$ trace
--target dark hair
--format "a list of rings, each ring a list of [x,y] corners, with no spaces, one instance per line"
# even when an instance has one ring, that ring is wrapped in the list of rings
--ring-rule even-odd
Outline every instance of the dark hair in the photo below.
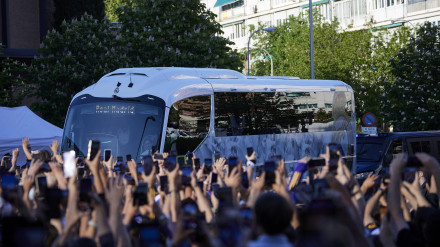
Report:
[[[293,216],[293,210],[291,206],[287,200],[278,194],[272,192],[268,192],[261,195],[256,202],[254,209],[256,219],[257,223],[261,226],[266,234],[273,235],[284,233],[284,232],[290,224],[291,220]]]
[[[40,157],[39,157],[42,161],[47,162],[51,160],[51,155],[49,151],[45,150],[41,150],[40,153]]]

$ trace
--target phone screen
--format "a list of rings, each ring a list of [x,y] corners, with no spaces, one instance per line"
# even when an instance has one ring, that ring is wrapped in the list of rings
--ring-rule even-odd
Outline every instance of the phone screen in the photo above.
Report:
[[[111,150],[110,149],[106,149],[105,151],[104,149],[104,160],[107,161],[110,159],[111,155]]]
[[[177,156],[177,162],[181,168],[185,165],[185,156]]]
[[[241,183],[244,188],[247,189],[249,188],[249,180],[248,175],[245,171],[243,174],[242,172],[242,176]]]
[[[100,142],[95,140],[91,140],[89,141],[88,152],[88,156],[87,156],[89,160],[93,160],[96,156],[98,151],[99,151],[100,147]]]
[[[417,157],[412,155],[409,155],[407,159],[407,167],[422,167],[423,165]]]
[[[218,174],[214,173],[212,173],[211,178],[211,183],[217,183],[218,179]]]
[[[75,156],[75,152],[76,151],[72,150],[71,151],[63,153],[63,160],[64,164],[63,166],[64,170],[64,174],[66,178],[69,178],[74,176],[75,171],[76,167]]]
[[[36,176],[36,186],[39,193],[39,198],[44,197],[45,193],[47,189],[47,180],[45,175],[38,175],[40,176]]]
[[[194,164],[196,172],[200,169],[200,159],[199,158],[195,158],[194,160]]]
[[[323,158],[312,158],[312,160],[311,158],[307,164],[309,168],[317,167],[321,167],[325,166],[325,159]]]
[[[166,191],[166,188],[168,183],[168,179],[166,175],[165,176],[161,176],[159,177],[160,181],[161,192],[162,191]]]
[[[406,167],[404,173],[403,172],[403,176],[402,180],[407,181],[409,183],[413,183],[415,179],[416,172],[416,168],[414,167]]]
[[[148,189],[148,184],[146,183],[139,183],[134,192],[133,193],[133,205],[138,205],[140,206],[148,204],[148,200],[147,193],[149,192]]]
[[[332,172],[336,171],[337,167],[338,167],[339,155],[337,152],[338,150],[338,145],[334,143],[329,143],[331,144],[328,144],[330,160],[329,158],[329,170]]]
[[[158,153],[154,154],[154,159],[159,160],[163,160],[163,155],[161,154],[156,154]]]
[[[145,175],[147,175],[147,176],[151,174],[153,167],[154,163],[153,165],[153,160],[151,156],[149,155],[143,157],[143,162]]]
[[[92,191],[92,180],[89,178],[83,178],[79,180],[80,184],[79,189],[79,201],[81,202],[85,202],[89,203],[90,201],[89,193]]]
[[[253,152],[253,147],[248,147],[247,150],[247,156],[249,156],[250,157],[254,151]]]
[[[268,186],[270,186],[275,183],[275,172],[276,166],[274,161],[266,161],[264,165],[265,177],[265,184]]]
[[[215,151],[215,159],[213,160],[217,161],[220,157],[220,153],[217,151]]]
[[[228,159],[229,173],[231,173],[234,168],[237,167],[237,157],[231,157]]]
[[[204,162],[205,165],[204,174],[209,174],[212,170],[212,159],[205,159]]]
[[[48,188],[47,191],[46,196],[47,200],[46,201],[48,206],[47,208],[46,215],[50,218],[60,218],[61,214],[60,205],[62,197],[62,191],[57,188]]]
[[[131,154],[127,154],[126,156],[126,160],[127,162],[132,160],[132,158]]]

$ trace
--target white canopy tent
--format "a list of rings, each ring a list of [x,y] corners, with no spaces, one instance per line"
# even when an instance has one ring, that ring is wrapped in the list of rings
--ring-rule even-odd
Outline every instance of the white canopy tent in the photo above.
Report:
[[[0,157],[7,153],[12,155],[12,151],[16,148],[20,148],[20,154],[17,163],[18,167],[26,163],[26,158],[22,148],[22,139],[28,136],[30,145],[32,150],[41,150],[45,149],[50,151],[49,145],[51,145],[53,140],[57,140],[61,145],[61,141],[63,130],[42,119],[25,106],[12,108],[6,107],[0,107]]]

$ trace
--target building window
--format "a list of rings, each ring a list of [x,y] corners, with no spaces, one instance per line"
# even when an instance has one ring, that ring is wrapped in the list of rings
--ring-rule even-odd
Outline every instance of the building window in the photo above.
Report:
[[[244,4],[244,0],[241,0],[234,2],[230,4],[227,4],[221,7],[221,10],[224,11],[229,10],[234,8],[243,6]]]

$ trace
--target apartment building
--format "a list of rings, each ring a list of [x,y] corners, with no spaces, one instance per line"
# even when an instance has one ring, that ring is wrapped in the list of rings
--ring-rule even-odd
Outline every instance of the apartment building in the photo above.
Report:
[[[319,13],[327,20],[335,18],[340,22],[342,29],[355,30],[365,28],[368,23],[376,29],[387,28],[391,28],[403,25],[408,25],[411,27],[429,21],[440,26],[440,0],[313,0],[312,6],[318,9]],[[248,40],[250,35],[248,26],[252,25],[256,26],[260,23],[266,26],[276,26],[286,22],[291,15],[297,16],[301,13],[305,13],[309,11],[309,0],[200,0],[212,11],[217,14],[217,20],[223,27],[224,37],[228,38],[236,44],[232,48],[241,49],[247,47]]]

